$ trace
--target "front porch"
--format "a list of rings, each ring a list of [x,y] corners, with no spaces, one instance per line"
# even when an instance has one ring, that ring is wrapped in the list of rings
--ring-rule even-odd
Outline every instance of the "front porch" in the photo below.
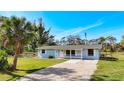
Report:
[[[82,59],[81,55],[65,55],[64,58],[67,59]]]
[[[60,50],[60,57],[64,58],[73,59],[82,59],[83,57],[83,52],[82,51],[84,50]]]

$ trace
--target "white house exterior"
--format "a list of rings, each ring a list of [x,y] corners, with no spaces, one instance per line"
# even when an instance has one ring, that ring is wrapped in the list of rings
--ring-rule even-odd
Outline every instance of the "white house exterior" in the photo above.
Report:
[[[56,58],[63,58],[78,59],[92,59],[96,60],[94,59],[99,59],[100,53],[99,54],[101,47],[101,45],[67,45],[65,46],[44,46],[40,48],[38,48],[38,57],[41,58],[48,58],[50,55]]]

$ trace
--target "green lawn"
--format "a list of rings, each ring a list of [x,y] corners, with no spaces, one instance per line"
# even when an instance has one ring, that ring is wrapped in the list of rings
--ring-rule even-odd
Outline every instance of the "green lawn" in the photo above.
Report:
[[[18,79],[23,76],[27,74],[37,70],[46,68],[46,67],[54,65],[65,61],[64,59],[44,59],[30,58],[24,57],[26,58],[19,58],[18,60],[17,69],[20,69],[18,71],[10,72],[0,72],[0,80],[9,80],[7,81],[11,80],[15,80]],[[11,57],[9,57],[8,60],[11,65],[12,63],[13,58]]]
[[[113,56],[119,59],[116,61],[110,61],[100,60],[97,65],[98,65],[97,69],[94,75],[93,75],[91,80],[95,80],[100,81],[98,80],[103,81],[111,81],[109,80],[114,81],[124,80],[124,53],[114,53]]]

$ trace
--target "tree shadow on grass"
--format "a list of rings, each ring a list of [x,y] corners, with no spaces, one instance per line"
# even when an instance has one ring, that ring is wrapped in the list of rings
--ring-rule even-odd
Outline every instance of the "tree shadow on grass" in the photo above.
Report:
[[[1,71],[0,70],[1,74],[6,74],[11,76],[11,78],[6,81],[16,80],[20,78],[21,77],[23,77],[23,75],[14,74],[12,71]],[[28,74],[36,71],[42,69],[46,68],[44,67],[36,69],[25,70],[21,69],[19,69],[15,70],[18,71],[23,71],[27,73]]]
[[[23,76],[16,74],[15,74],[11,72],[8,72],[7,70],[6,74],[7,74],[13,77],[9,79],[6,81],[11,81],[12,79],[12,81],[20,78],[21,77]]]
[[[41,67],[43,68],[31,69],[27,70],[21,69],[17,69],[17,71],[24,71],[28,74],[39,70],[45,69],[47,67]]]
[[[118,59],[119,58],[111,57],[100,57],[100,60],[113,61],[117,61]]]
[[[20,75],[12,73],[14,72],[8,71],[0,71],[1,74],[5,74],[10,76],[12,77],[8,79],[5,81],[15,80],[19,78],[20,77],[22,76]],[[0,80],[0,81],[4,81],[2,80]]]
[[[118,79],[106,79],[110,77],[106,75],[98,75],[94,76],[93,74],[93,77],[89,80],[94,81],[121,81]]]
[[[93,81],[105,81],[105,78],[109,77],[106,75],[98,75],[94,76],[94,74],[90,80]]]

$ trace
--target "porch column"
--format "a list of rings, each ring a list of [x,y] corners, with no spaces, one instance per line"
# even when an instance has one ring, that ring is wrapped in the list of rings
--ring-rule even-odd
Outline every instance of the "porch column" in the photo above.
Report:
[[[65,50],[60,50],[61,54],[61,57],[64,58],[65,58],[65,54],[66,56],[65,52],[66,54]]]
[[[61,50],[64,52],[62,52],[63,54],[63,58],[65,58],[66,52],[65,50]]]
[[[71,58],[71,49],[70,51],[70,60]]]
[[[83,57],[82,48],[81,51],[81,60]]]

